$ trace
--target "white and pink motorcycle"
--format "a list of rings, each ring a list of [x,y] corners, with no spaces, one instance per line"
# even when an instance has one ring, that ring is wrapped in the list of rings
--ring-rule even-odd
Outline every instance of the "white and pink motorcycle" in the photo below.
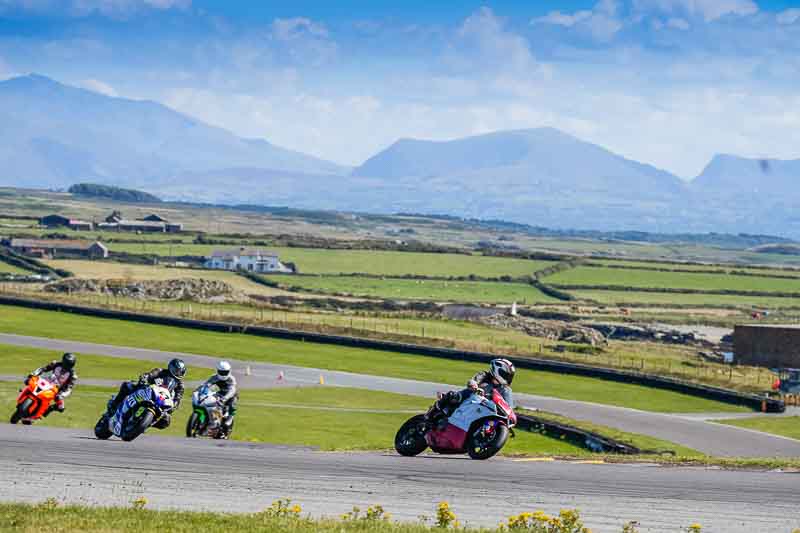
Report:
[[[442,423],[442,415],[435,403],[425,415],[416,415],[404,423],[398,431],[395,438],[395,448],[398,453],[405,456],[416,456],[429,447],[436,453],[445,454],[460,454],[467,453],[472,459],[483,460],[492,457],[503,448],[517,420],[516,413],[495,389],[490,400],[478,392],[472,394]]]

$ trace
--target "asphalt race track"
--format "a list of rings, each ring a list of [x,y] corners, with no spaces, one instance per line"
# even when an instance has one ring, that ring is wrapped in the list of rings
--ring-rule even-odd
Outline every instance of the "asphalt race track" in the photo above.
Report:
[[[407,459],[391,453],[323,453],[305,449],[243,443],[161,437],[149,433],[132,443],[96,440],[89,431],[0,424],[0,500],[37,502],[49,497],[72,503],[127,506],[142,495],[148,499],[147,507],[238,512],[253,512],[265,508],[275,499],[289,497],[313,516],[337,516],[354,506],[383,505],[398,520],[416,521],[420,515],[432,516],[436,503],[447,500],[461,520],[469,525],[495,526],[504,517],[527,510],[543,510],[554,513],[563,508],[580,508],[593,531],[618,533],[626,520],[640,520],[643,531],[676,533],[691,523],[700,522],[708,532],[789,532],[800,525],[796,499],[797,473],[721,471],[712,469],[517,461],[498,457],[482,463],[458,456],[425,455]]]
[[[695,414],[689,415],[660,414],[618,407],[525,394],[514,394],[518,405],[535,407],[579,420],[584,420],[630,432],[648,435],[683,445],[710,455],[736,457],[758,456],[763,457],[800,457],[800,441],[750,430],[712,423]],[[231,360],[238,379],[243,387],[266,388],[278,384],[278,376],[283,373],[282,383],[294,385],[318,384],[321,374],[327,384],[424,396],[433,398],[436,392],[455,387],[450,385],[281,365]],[[175,354],[151,350],[6,334],[0,334],[0,343],[82,353],[148,360],[165,361]],[[178,354],[190,364],[212,367],[218,358],[188,354]],[[250,375],[244,375],[244,369],[250,367]]]

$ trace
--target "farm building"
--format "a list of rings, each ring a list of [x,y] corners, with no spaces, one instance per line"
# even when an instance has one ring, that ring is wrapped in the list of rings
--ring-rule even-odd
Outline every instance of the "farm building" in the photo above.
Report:
[[[734,358],[737,363],[772,368],[800,368],[800,325],[782,325],[752,324],[750,325],[736,325],[733,333]]]
[[[108,257],[108,248],[100,242],[76,240],[34,239],[12,239],[9,244],[9,248],[18,253],[32,257],[45,258],[51,259],[61,257],[84,257],[94,259]]]
[[[183,225],[179,223],[172,223],[155,214],[152,214],[140,220],[132,220],[124,219],[122,213],[118,211],[115,211],[106,218],[104,223],[98,224],[98,229],[110,231],[117,231],[147,233],[177,233],[183,231]]]
[[[205,268],[228,270],[241,270],[262,273],[268,272],[273,273],[290,273],[292,270],[280,262],[277,254],[259,249],[241,248],[230,250],[215,250],[205,262]]]
[[[162,222],[167,224],[168,220],[156,214],[151,214],[139,220],[154,222]]]
[[[91,222],[68,218],[57,214],[54,214],[43,217],[39,220],[39,224],[48,228],[65,227],[79,231],[91,231],[94,227],[93,223]]]

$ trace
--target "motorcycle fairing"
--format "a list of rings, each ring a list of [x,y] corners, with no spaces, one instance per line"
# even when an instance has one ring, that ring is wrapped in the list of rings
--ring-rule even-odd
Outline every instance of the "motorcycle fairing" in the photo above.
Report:
[[[426,435],[426,440],[431,447],[441,450],[458,451],[463,451],[469,429],[475,421],[496,413],[496,408],[493,402],[477,394],[473,394],[458,407],[449,418],[447,426],[441,430],[434,429]]]

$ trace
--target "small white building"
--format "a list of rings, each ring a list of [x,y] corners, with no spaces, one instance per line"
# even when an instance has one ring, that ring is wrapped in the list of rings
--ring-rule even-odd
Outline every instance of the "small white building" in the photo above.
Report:
[[[212,269],[231,270],[233,271],[240,270],[259,273],[290,273],[293,271],[280,262],[277,254],[265,250],[248,248],[240,248],[229,250],[215,250],[205,262],[205,267]]]

